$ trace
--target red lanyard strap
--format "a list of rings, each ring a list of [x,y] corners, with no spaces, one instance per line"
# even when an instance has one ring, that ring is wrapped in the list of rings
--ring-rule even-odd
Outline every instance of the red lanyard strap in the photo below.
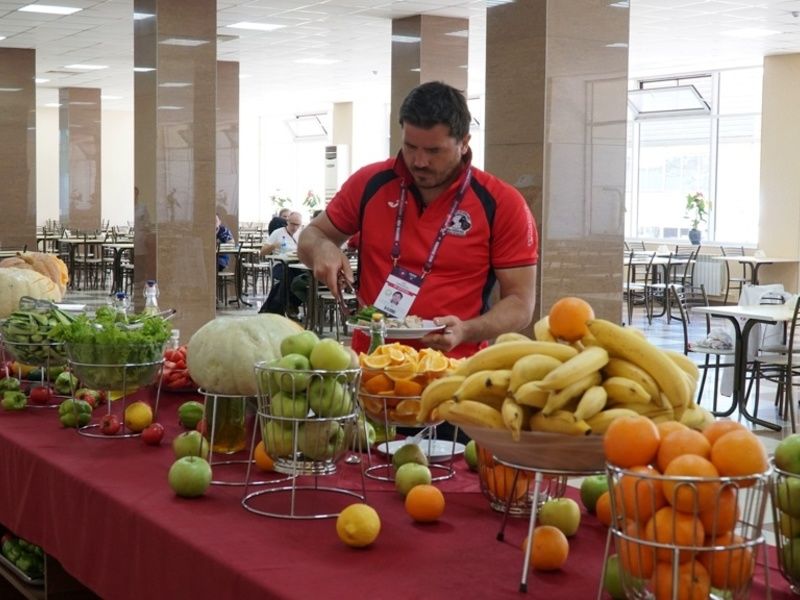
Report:
[[[472,175],[472,169],[468,166],[463,180],[457,191],[448,214],[440,227],[436,237],[429,251],[428,256],[423,266],[422,279],[431,271],[436,256],[447,232],[448,227],[454,217],[470,183]],[[396,268],[400,255],[400,238],[402,230],[407,200],[407,186],[405,181],[401,181],[401,189],[396,218],[394,237],[391,254],[393,265]]]

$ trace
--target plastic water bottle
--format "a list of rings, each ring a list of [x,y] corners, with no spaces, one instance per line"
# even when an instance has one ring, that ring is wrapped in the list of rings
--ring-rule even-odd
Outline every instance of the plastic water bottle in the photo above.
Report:
[[[123,320],[127,320],[127,316],[130,308],[130,300],[125,292],[116,292],[114,303],[114,307],[117,313],[119,318]]]
[[[158,313],[159,311],[157,299],[159,294],[158,286],[155,280],[147,280],[144,288],[145,304],[143,312],[146,314],[153,315]]]

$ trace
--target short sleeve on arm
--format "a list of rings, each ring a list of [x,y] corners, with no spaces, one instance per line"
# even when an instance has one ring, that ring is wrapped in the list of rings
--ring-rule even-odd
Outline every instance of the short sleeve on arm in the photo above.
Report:
[[[496,268],[509,268],[536,265],[538,261],[538,250],[539,244],[537,228],[530,210],[521,194],[515,188],[505,185],[502,191],[503,199],[499,202],[492,229],[492,266]]]
[[[374,170],[368,166],[357,171],[345,181],[341,188],[331,200],[326,209],[326,214],[333,225],[344,234],[353,236],[360,228],[360,201],[363,194],[365,185]]]

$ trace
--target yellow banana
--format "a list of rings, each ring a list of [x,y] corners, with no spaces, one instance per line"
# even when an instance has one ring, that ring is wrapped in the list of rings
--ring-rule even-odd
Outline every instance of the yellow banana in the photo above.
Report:
[[[603,370],[607,378],[616,376],[625,377],[639,383],[654,400],[660,396],[660,391],[657,384],[650,374],[643,369],[631,362],[620,358],[610,358],[608,363]]]
[[[578,353],[575,349],[561,343],[528,340],[526,341],[511,341],[486,347],[467,359],[456,371],[460,374],[470,374],[482,370],[511,369],[516,361],[524,356],[531,354],[544,354],[552,356],[560,360],[567,360]]]
[[[466,377],[457,375],[450,375],[436,379],[426,386],[421,395],[420,400],[420,406],[417,416],[417,421],[421,423],[428,422],[431,416],[431,412],[444,401],[452,399],[453,395],[463,382]]]
[[[612,356],[624,358],[640,367],[650,374],[667,397],[673,406],[687,404],[689,400],[688,390],[681,371],[665,353],[634,332],[603,319],[596,319],[588,322],[588,328],[602,346],[607,349]]]
[[[505,429],[505,425],[502,417],[500,411],[482,403],[469,400],[465,400],[460,402],[450,400],[440,404],[437,410],[440,417],[456,425],[471,425],[496,429]]]
[[[639,414],[634,411],[627,408],[612,408],[603,410],[586,420],[594,434],[604,434],[612,422],[618,418],[625,416],[636,416]]]
[[[615,406],[614,408],[624,408],[635,412],[640,415],[645,416],[651,419],[655,419],[661,417],[667,417],[667,420],[676,420],[674,410],[671,406],[664,408],[651,403],[630,403],[628,404]]]
[[[556,392],[551,392],[542,410],[544,415],[549,415],[558,410],[563,408],[574,398],[580,398],[586,390],[601,383],[602,377],[598,371],[595,371],[581,378],[562,389]]]
[[[538,381],[532,381],[522,384],[512,395],[513,399],[520,404],[536,408],[543,408],[549,396],[550,392],[542,390],[538,387]]]
[[[689,427],[696,430],[701,431],[708,425],[714,421],[714,416],[707,409],[695,404],[686,407],[680,418],[680,422]]]
[[[651,397],[640,384],[633,380],[625,377],[615,376],[604,380],[602,384],[608,395],[608,401],[610,405],[634,403],[640,403],[645,404],[650,403]]]
[[[583,394],[574,412],[576,419],[583,420],[587,420],[595,415],[604,409],[607,402],[607,394],[605,390],[602,386],[595,385],[587,389]]]
[[[505,425],[511,432],[513,441],[519,441],[520,435],[523,425],[528,425],[525,418],[526,414],[530,412],[529,408],[521,406],[510,397],[506,397],[503,402],[500,412]]]
[[[529,337],[521,333],[515,332],[506,332],[497,336],[494,343],[497,344],[513,341],[530,341]]]
[[[540,431],[565,434],[578,436],[591,434],[592,430],[586,421],[576,419],[573,413],[568,411],[561,410],[555,412],[550,415],[545,415],[539,412],[530,417],[529,423],[531,431]]]
[[[538,341],[556,342],[556,338],[551,334],[549,327],[549,317],[545,316],[534,323],[533,329],[534,337]]]
[[[692,379],[696,381],[700,377],[699,369],[692,359],[680,352],[669,349],[664,349],[663,352],[683,371]]]
[[[553,390],[559,390],[584,377],[602,368],[608,362],[609,356],[605,348],[597,346],[589,348],[570,359],[549,373],[539,383],[540,389]]]
[[[453,394],[455,401],[460,401],[465,399],[480,400],[484,398],[504,398],[508,390],[511,374],[511,369],[498,369],[496,370],[483,370],[473,373],[465,378],[461,385]]]
[[[552,356],[541,354],[530,354],[519,359],[515,362],[511,370],[511,379],[509,385],[509,391],[513,394],[522,384],[532,381],[538,381],[542,379],[551,371],[563,363]]]

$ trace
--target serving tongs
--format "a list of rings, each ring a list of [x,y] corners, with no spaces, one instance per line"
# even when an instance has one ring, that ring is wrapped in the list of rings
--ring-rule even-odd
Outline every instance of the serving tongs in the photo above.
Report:
[[[347,293],[354,294],[355,292],[354,288],[346,278],[343,272],[341,270],[338,275],[336,298],[342,323],[346,323],[350,321],[351,317],[355,314],[355,310],[348,305],[344,298],[344,294]]]
[[[136,330],[143,327],[145,321],[150,318],[157,317],[163,318],[165,320],[169,320],[173,318],[177,312],[177,310],[173,308],[151,314],[146,315],[131,323],[129,322],[116,322],[115,325],[121,329],[129,331]]]

